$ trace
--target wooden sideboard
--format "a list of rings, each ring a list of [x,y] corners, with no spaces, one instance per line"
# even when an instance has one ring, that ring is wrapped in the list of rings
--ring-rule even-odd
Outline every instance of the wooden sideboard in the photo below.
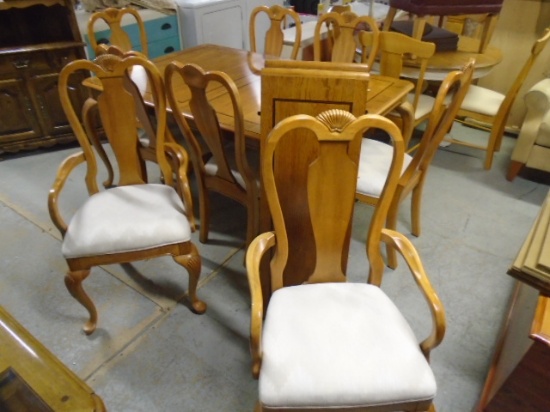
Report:
[[[477,409],[478,412],[506,412],[511,411],[534,412],[550,410],[550,326],[550,191],[537,218],[508,273],[517,280],[506,317],[498,339],[490,368]]]
[[[86,57],[84,47],[75,17],[73,3],[69,0],[0,0],[0,152],[12,152],[72,141],[74,137],[62,109],[58,95],[57,83],[59,71],[70,61]],[[87,92],[76,79],[73,89],[75,102],[82,101]]]

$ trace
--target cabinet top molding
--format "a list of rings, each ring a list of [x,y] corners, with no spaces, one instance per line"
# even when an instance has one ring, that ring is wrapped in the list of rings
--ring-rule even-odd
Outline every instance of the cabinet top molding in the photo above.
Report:
[[[66,5],[68,0],[0,0],[0,10],[4,10],[12,8],[25,8],[30,7],[35,5],[39,5],[50,6],[58,4],[59,5]]]

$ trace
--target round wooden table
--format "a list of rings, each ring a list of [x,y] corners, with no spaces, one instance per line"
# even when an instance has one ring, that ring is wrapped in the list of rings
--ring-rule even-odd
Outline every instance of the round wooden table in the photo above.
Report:
[[[479,47],[479,40],[473,38],[460,36],[457,51],[450,51],[436,52],[433,57],[429,59],[425,79],[432,81],[442,81],[450,71],[456,70],[460,70],[472,57],[476,59],[475,69],[473,77],[475,79],[480,78],[488,74],[492,68],[502,61],[502,54],[500,50],[489,45],[484,53],[480,53],[477,51]],[[405,66],[402,72],[403,77],[414,79],[418,77],[418,65],[416,61],[411,59],[406,61]]]

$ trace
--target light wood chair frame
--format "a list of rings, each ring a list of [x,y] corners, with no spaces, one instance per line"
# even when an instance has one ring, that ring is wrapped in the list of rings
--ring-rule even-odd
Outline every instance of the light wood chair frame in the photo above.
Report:
[[[350,11],[338,12],[334,11],[322,15],[318,20],[314,32],[314,61],[329,60],[324,58],[323,54],[330,53],[330,61],[341,63],[351,63],[357,60],[357,50],[362,50],[361,63],[368,65],[371,69],[378,53],[379,35],[378,23],[372,18],[368,16],[360,16]],[[323,29],[325,25],[327,28],[326,36],[329,43],[326,53],[323,53]],[[370,46],[368,51],[361,46],[360,39],[364,38],[369,35],[369,42]],[[365,25],[369,27],[367,32]]]
[[[258,233],[259,184],[257,174],[250,165],[248,158],[253,147],[248,148],[244,131],[244,116],[239,92],[233,80],[225,73],[217,71],[205,71],[197,65],[172,62],[165,68],[165,78],[168,100],[175,120],[187,144],[198,185],[200,220],[200,241],[205,244],[208,240],[210,217],[210,208],[209,191],[215,191],[242,204],[247,210],[246,244],[248,245]],[[234,159],[230,159],[224,147],[227,142],[227,137],[220,127],[217,113],[210,103],[206,88],[219,86],[228,93],[231,99],[234,121],[234,131],[231,137],[234,148]],[[175,79],[180,78],[191,91],[191,98],[189,104],[193,118],[194,127],[190,126],[175,96],[175,88],[181,85]],[[218,167],[216,175],[211,175],[206,172],[206,162],[200,140],[205,142]],[[235,176],[237,172],[244,183],[244,188]],[[200,138],[196,136],[196,131],[200,133]]]
[[[271,256],[270,273],[272,291],[294,284],[285,279],[284,272],[291,252],[303,255],[310,252],[317,262],[305,283],[334,282],[346,282],[346,274],[346,246],[350,233],[351,219],[353,211],[353,195],[357,172],[357,163],[352,146],[359,145],[363,134],[370,128],[381,128],[395,138],[395,164],[387,181],[380,212],[387,212],[403,161],[404,146],[399,129],[392,121],[377,115],[364,115],[357,119],[349,113],[341,110],[330,110],[316,116],[298,115],[287,118],[278,123],[269,135],[261,167],[270,208],[273,218],[274,230],[257,236],[247,250],[246,263],[252,301],[250,333],[250,342],[253,376],[257,378],[261,371],[263,353],[262,340],[264,313],[269,309],[263,295],[261,270],[264,257]],[[319,148],[320,157],[308,168],[309,182],[314,187],[308,190],[309,202],[314,208],[310,216],[316,242],[316,249],[308,252],[293,250],[289,238],[293,235],[292,224],[288,224],[281,202],[289,201],[285,196],[280,197],[276,174],[283,170],[276,159],[278,147],[287,135],[298,129],[303,133],[305,129],[316,136],[320,144],[331,142],[332,148]],[[426,274],[421,261],[410,241],[397,232],[378,226],[370,229],[378,234],[373,237],[373,246],[379,250],[380,242],[384,242],[401,253],[406,261],[416,282],[428,304],[432,317],[433,326],[428,336],[419,345],[428,360],[431,350],[440,344],[445,333],[446,322],[444,309]],[[432,400],[424,400],[412,405],[399,405],[402,410],[434,410]],[[369,283],[380,286],[382,278],[370,276]],[[361,410],[387,411],[395,409],[377,406]],[[327,152],[334,153],[325,160],[320,158]],[[324,191],[327,186],[333,195],[328,197]],[[255,410],[262,411],[262,406],[259,401]],[[333,194],[334,188],[338,186],[338,197]],[[321,406],[316,411],[326,410]],[[327,406],[330,411],[337,410]]]
[[[249,33],[250,47],[252,52],[257,52],[256,20],[260,13],[264,13],[269,17],[271,24],[265,35],[264,51],[263,54],[268,57],[280,58],[284,47],[284,35],[283,30],[289,25],[289,21],[293,23],[295,27],[295,36],[290,57],[293,61],[297,59],[301,44],[302,28],[300,16],[294,10],[278,5],[274,5],[270,7],[266,6],[258,6],[252,10],[249,21]]]
[[[87,26],[89,39],[91,48],[97,53],[97,49],[99,45],[95,36],[94,27],[98,20],[103,20],[109,27],[111,31],[111,35],[109,39],[109,44],[119,47],[123,52],[127,52],[133,50],[133,46],[130,38],[128,34],[124,29],[122,25],[122,20],[124,16],[129,15],[133,16],[139,30],[141,49],[143,55],[148,56],[148,44],[146,30],[142,19],[137,10],[129,7],[119,9],[115,8],[109,8],[95,12],[91,15]]]
[[[396,230],[400,204],[412,192],[411,207],[411,233],[418,237],[421,233],[421,205],[424,186],[429,168],[441,142],[444,138],[452,124],[471,82],[475,64],[473,58],[462,70],[449,73],[439,88],[432,111],[428,120],[426,128],[408,166],[403,172],[400,177],[388,211],[386,227],[392,230]],[[369,196],[358,192],[355,198],[364,203],[378,206],[378,197]],[[390,246],[387,250],[388,266],[395,269],[397,265],[397,257],[395,251]]]
[[[191,196],[186,173],[188,165],[188,155],[181,146],[166,141],[167,127],[166,99],[161,75],[153,63],[141,57],[131,55],[123,59],[119,56],[107,54],[98,57],[95,62],[84,60],[73,61],[62,69],[59,78],[59,93],[62,106],[82,150],[64,160],[60,166],[48,197],[48,210],[54,224],[64,237],[68,229],[68,225],[59,208],[60,196],[71,173],[82,163],[86,164],[85,184],[90,197],[99,192],[97,181],[98,168],[89,132],[97,127],[94,120],[99,111],[103,126],[119,165],[119,175],[118,186],[146,183],[143,174],[137,140],[134,96],[127,88],[127,70],[134,66],[140,66],[146,69],[155,103],[157,119],[155,133],[158,144],[156,148],[157,162],[166,184],[175,188],[184,203],[191,230],[195,230]],[[88,310],[89,319],[84,326],[85,333],[90,334],[95,330],[98,317],[96,307],[82,286],[83,280],[87,278],[94,266],[117,263],[126,263],[170,254],[174,260],[188,270],[189,278],[188,297],[195,313],[203,313],[206,309],[206,304],[198,299],[196,292],[201,269],[201,259],[196,247],[190,240],[177,243],[158,246],[147,249],[71,258],[66,259],[69,269],[65,277],[65,285],[72,296]],[[83,71],[92,73],[103,82],[103,90],[96,100],[89,98],[82,107],[82,123],[70,97],[70,76]]]

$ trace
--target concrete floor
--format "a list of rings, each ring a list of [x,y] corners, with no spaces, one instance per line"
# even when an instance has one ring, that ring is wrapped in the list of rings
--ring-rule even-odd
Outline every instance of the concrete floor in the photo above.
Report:
[[[46,205],[47,195],[59,163],[77,148],[64,148],[1,156],[0,167],[0,254],[2,261],[0,276],[0,303],[69,367],[94,388],[111,411],[174,411],[229,412],[252,411],[256,399],[257,383],[251,376],[248,346],[249,296],[243,261],[245,214],[241,207],[220,197],[215,198],[210,243],[200,245],[197,232],[193,235],[204,259],[199,294],[208,304],[207,313],[201,316],[193,314],[185,305],[186,274],[168,257],[123,266],[115,265],[95,269],[84,285],[99,309],[99,329],[91,336],[85,336],[81,330],[87,312],[67,293],[62,280],[67,266],[60,253],[60,237],[50,220]],[[491,171],[482,169],[483,152],[453,145],[438,151],[429,175],[424,195],[422,237],[412,239],[447,310],[448,330],[442,345],[433,352],[431,360],[439,386],[436,404],[440,412],[470,412],[478,400],[513,283],[506,272],[524,239],[548,190],[547,184],[518,177],[512,184],[503,178],[515,139],[507,137]],[[382,288],[400,305],[420,339],[427,333],[429,314],[402,263],[396,271],[387,270]],[[349,272],[350,281],[365,281],[367,274],[364,244],[371,209],[359,203],[356,208]],[[70,214],[85,196],[76,176],[69,183],[61,206]],[[399,229],[410,236],[409,204],[407,200],[402,206]],[[452,129],[455,136],[485,137],[485,133],[458,125]]]

